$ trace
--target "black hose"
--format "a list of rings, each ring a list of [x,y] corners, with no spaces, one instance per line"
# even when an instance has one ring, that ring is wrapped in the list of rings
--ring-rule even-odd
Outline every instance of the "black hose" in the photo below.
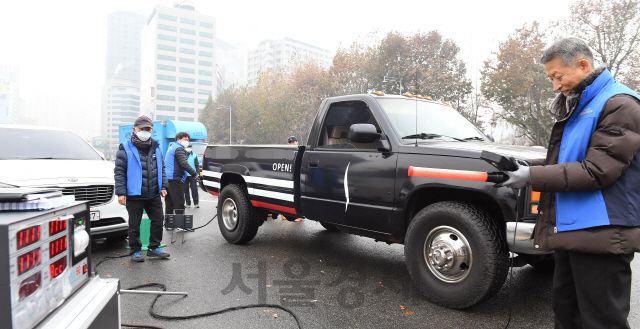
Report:
[[[216,315],[228,312],[252,308],[273,308],[280,309],[292,315],[296,322],[298,328],[303,329],[299,318],[293,311],[283,306],[275,304],[252,304],[232,307],[210,312],[191,315],[179,316],[170,316],[158,314],[155,312],[154,307],[158,299],[162,295],[156,295],[149,309],[149,314],[156,319],[167,320],[185,320]],[[127,288],[127,290],[134,290],[146,287],[160,287],[162,291],[166,291],[166,287],[164,284],[156,283],[149,283]]]

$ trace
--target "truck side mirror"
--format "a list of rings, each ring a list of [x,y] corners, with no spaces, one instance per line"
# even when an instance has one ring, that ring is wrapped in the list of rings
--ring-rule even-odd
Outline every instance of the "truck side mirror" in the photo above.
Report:
[[[350,126],[349,133],[349,138],[352,142],[359,143],[372,143],[381,137],[373,124],[354,124]]]
[[[385,152],[389,152],[391,151],[391,147],[389,141],[387,140],[379,140],[377,143],[377,147],[378,151]]]

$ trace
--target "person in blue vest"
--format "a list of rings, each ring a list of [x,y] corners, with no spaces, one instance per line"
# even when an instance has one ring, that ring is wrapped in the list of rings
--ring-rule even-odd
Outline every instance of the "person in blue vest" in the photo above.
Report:
[[[189,145],[190,135],[186,132],[180,132],[175,135],[176,142],[171,144],[168,149],[165,157],[167,177],[169,183],[168,192],[168,196],[165,200],[165,214],[173,214],[175,209],[185,209],[184,183],[188,173],[195,177],[197,182],[199,182],[199,178],[195,169],[189,165],[187,153],[185,147]],[[165,225],[166,230],[174,227],[169,227]]]
[[[556,41],[545,52],[541,60],[555,89],[560,92],[550,106],[550,113],[557,120],[551,131],[546,159],[529,160],[528,166],[521,164],[516,171],[508,172],[509,180],[503,184],[513,188],[522,188],[531,185],[532,190],[541,192],[534,236],[534,247],[542,251],[554,251],[555,265],[553,284],[553,304],[556,328],[629,328],[629,320],[632,273],[630,265],[635,253],[640,251],[640,157],[638,153],[640,146],[640,96],[628,87],[616,81],[606,66],[594,69],[592,52],[584,41],[576,38],[567,38]]]
[[[193,199],[194,207],[199,209],[199,202],[198,187],[196,182],[196,178],[187,172],[187,176],[184,185],[184,194],[186,203],[185,207],[191,207],[191,200],[189,190],[191,190],[191,195]],[[188,157],[188,162],[191,167],[195,169],[199,177],[201,169],[197,156],[193,151],[192,145],[190,142],[185,149],[187,153]]]
[[[126,207],[129,217],[129,244],[132,261],[143,262],[144,258],[141,253],[140,228],[143,212],[145,210],[151,222],[149,242],[147,257],[152,258],[167,258],[171,256],[160,248],[163,233],[162,229],[164,217],[161,197],[166,197],[169,184],[165,172],[165,168],[159,142],[150,137],[153,130],[153,123],[147,116],[141,116],[135,122],[131,139],[120,145],[117,152],[114,171],[115,187],[115,193],[118,197],[118,202]]]

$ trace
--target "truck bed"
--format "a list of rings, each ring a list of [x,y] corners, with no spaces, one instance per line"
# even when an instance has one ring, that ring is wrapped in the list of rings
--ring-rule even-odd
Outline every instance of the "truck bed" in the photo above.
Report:
[[[249,198],[253,206],[273,210],[280,213],[297,215],[294,202],[294,166],[295,158],[298,146],[280,145],[209,145],[205,151],[203,163],[203,182],[208,192],[214,195],[219,195],[221,186],[229,182],[225,180],[225,173],[240,175],[246,184]]]

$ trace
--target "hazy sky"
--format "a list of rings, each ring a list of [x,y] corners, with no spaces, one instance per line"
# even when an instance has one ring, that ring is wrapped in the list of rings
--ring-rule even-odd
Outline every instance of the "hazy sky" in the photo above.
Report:
[[[346,46],[359,37],[377,31],[382,35],[392,30],[404,32],[438,29],[445,37],[454,39],[461,48],[463,59],[469,63],[470,77],[474,78],[478,68],[497,48],[497,44],[524,24],[538,19],[545,25],[549,20],[566,19],[569,15],[569,0],[495,0],[403,1],[395,6],[392,1],[323,0],[319,1],[296,0],[242,1],[195,0],[196,8],[199,12],[217,17],[217,37],[233,44],[241,43],[246,47],[255,47],[261,40],[288,37],[334,51],[341,45]],[[115,11],[132,11],[148,17],[156,4],[171,6],[174,1],[162,0],[0,0],[0,64],[17,64],[20,68],[20,95],[27,102],[28,116],[39,116],[41,125],[56,126],[71,129],[86,137],[99,135],[101,91],[104,79],[107,37],[107,15]]]

